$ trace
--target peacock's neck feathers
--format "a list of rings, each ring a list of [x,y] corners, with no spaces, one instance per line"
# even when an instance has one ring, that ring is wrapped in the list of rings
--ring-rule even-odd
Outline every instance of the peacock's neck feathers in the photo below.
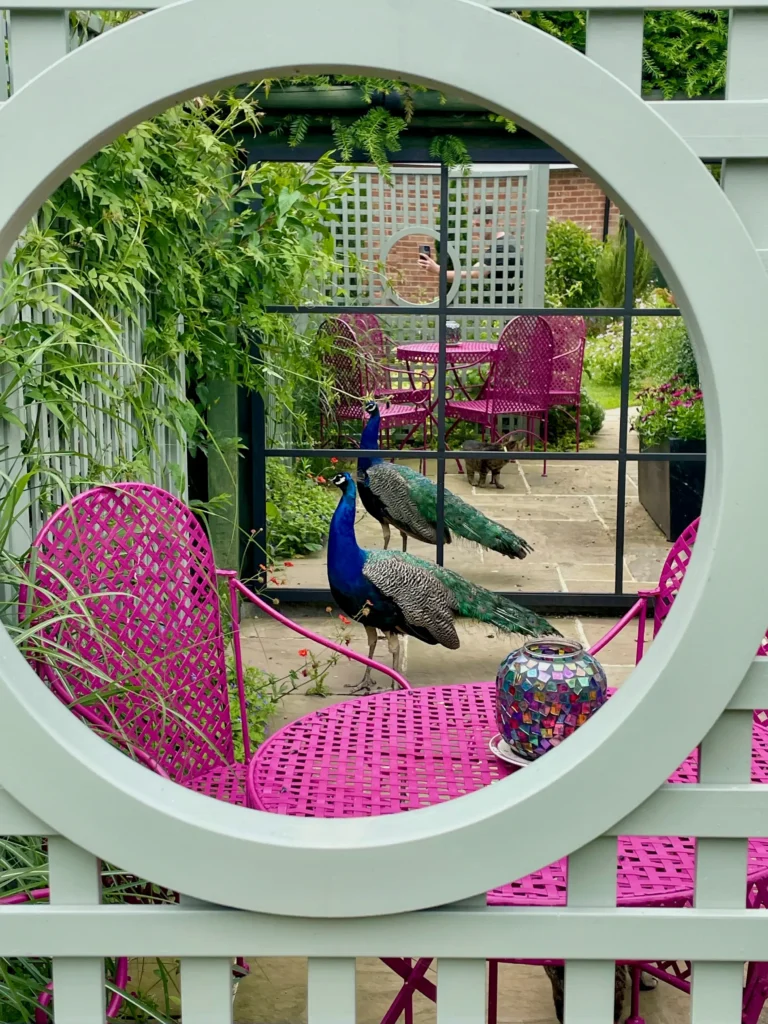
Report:
[[[378,411],[371,415],[364,427],[361,437],[361,448],[364,450],[378,450],[379,444],[380,415]],[[365,473],[371,466],[382,462],[381,458],[362,457],[358,459],[358,469],[360,473]]]

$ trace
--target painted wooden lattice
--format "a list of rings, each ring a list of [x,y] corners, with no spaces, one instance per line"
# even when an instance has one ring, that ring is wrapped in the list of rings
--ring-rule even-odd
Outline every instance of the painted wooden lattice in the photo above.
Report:
[[[768,428],[762,392],[768,364],[761,338],[768,315],[764,273],[753,251],[768,253],[765,109],[768,101],[768,14],[747,0],[733,0],[726,101],[663,105],[660,118],[578,54],[463,0],[419,0],[382,20],[380,6],[353,0],[284,0],[279,7],[190,0],[92,43],[0,109],[0,206],[0,237],[7,250],[23,225],[14,212],[44,197],[48,174],[66,173],[76,148],[181,94],[248,70],[350,66],[350,52],[362,67],[404,77],[419,65],[427,82],[450,83],[550,132],[605,177],[660,253],[668,254],[702,348],[706,394],[713,399],[711,489],[692,566],[666,626],[622,694],[561,747],[515,781],[422,812],[346,823],[284,819],[267,827],[258,812],[228,808],[173,787],[110,750],[49,697],[0,635],[0,834],[48,837],[51,904],[0,907],[0,956],[53,956],[56,1024],[105,1024],[105,955],[180,956],[183,1024],[232,1024],[232,958],[237,955],[309,957],[308,1024],[355,1021],[355,956],[438,957],[438,1024],[481,1024],[485,1019],[487,958],[566,959],[566,1024],[611,1024],[615,959],[691,960],[694,964],[691,1024],[740,1024],[744,962],[768,959],[768,917],[745,909],[746,837],[768,835],[768,792],[749,782],[748,740],[753,708],[768,706],[768,664],[750,657],[767,622],[764,527],[753,511],[766,503],[759,451]],[[616,908],[616,840],[618,835],[698,836],[695,906],[688,908]],[[587,55],[638,93],[642,55],[642,14],[590,0]],[[12,54],[29,71],[46,69],[66,48],[63,17],[54,0],[15,0]],[[569,853],[568,907],[486,908],[485,890]],[[179,905],[123,906],[102,903],[98,855],[186,894]],[[727,157],[724,186],[743,223],[728,205],[669,126],[701,157]],[[668,773],[700,742],[702,759],[699,785],[664,786]],[[14,144],[35,114],[50,146],[14,161]],[[47,108],[61,100],[67,113],[64,137]],[[614,147],[599,147],[606,120],[618,134]],[[738,298],[738,332],[723,303]],[[134,72],[150,51],[164,56]],[[142,0],[141,9],[164,5],[164,0]],[[749,350],[750,374],[738,373]]]
[[[547,166],[472,171],[449,176],[449,267],[457,272],[456,284],[450,289],[450,298],[461,318],[464,336],[468,341],[499,333],[500,323],[487,317],[465,315],[477,306],[543,305],[544,258],[548,170]],[[436,258],[440,224],[440,170],[435,165],[421,168],[394,168],[389,182],[373,167],[355,170],[353,191],[339,201],[338,218],[330,222],[338,257],[344,264],[343,272],[328,284],[327,293],[332,304],[381,305],[393,302],[402,306],[437,303],[437,275],[418,268],[419,248],[429,245],[431,255]],[[417,340],[435,329],[429,318],[415,312],[413,317],[399,315],[388,322],[390,335],[397,341]],[[470,272],[478,262],[485,266],[487,261],[491,272],[473,277]]]

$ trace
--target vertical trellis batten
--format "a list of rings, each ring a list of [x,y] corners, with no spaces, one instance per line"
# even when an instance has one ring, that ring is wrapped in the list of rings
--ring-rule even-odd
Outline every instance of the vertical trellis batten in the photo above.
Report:
[[[567,961],[565,975],[565,1024],[612,1024],[613,1019],[615,964],[611,961]],[[568,859],[568,907],[614,907],[616,903],[616,883],[617,845],[615,839],[602,837],[570,855]]]
[[[46,10],[28,11],[15,9],[10,12],[9,50],[11,91],[17,91],[27,82],[66,54],[69,48],[70,32],[67,12],[63,10]]]
[[[210,958],[185,958],[181,960],[181,992],[183,1019],[186,1024],[232,1024],[233,1018],[233,984],[232,961],[224,957],[212,957]]]
[[[308,1024],[356,1024],[356,993],[355,960],[350,958],[310,958],[308,964],[308,991],[307,1014]]]
[[[697,840],[695,907],[705,909],[741,909],[744,905],[747,868],[747,839],[713,839]],[[748,711],[726,711],[701,744],[699,777],[700,783],[734,784],[749,783],[751,775],[751,746],[753,715]],[[702,963],[693,963],[692,1000],[692,1024],[737,1024],[741,1019],[743,967],[740,963]]]
[[[73,956],[53,959],[53,978],[55,993],[54,1024],[104,1024],[106,1010],[104,964],[102,959]],[[58,905],[97,906],[101,901],[101,873],[98,859],[62,837],[54,836],[48,838],[51,903]]]
[[[485,1019],[486,989],[486,962],[481,959],[463,959],[441,958],[438,963],[438,985],[437,1024],[481,1024]]]
[[[768,100],[768,61],[764,58],[768,48],[768,10],[733,10],[730,16],[726,89],[726,100]],[[723,164],[722,185],[745,225],[768,271],[768,159],[742,160],[727,159]]]

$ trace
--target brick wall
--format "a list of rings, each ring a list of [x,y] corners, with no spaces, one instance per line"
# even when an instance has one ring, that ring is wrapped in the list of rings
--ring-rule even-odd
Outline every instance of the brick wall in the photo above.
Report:
[[[553,169],[550,172],[549,205],[549,216],[559,221],[570,220],[589,230],[594,238],[602,240],[603,235],[605,211],[605,196],[598,186],[581,171],[577,169]],[[614,233],[618,228],[619,210],[612,202],[609,223],[609,233]]]

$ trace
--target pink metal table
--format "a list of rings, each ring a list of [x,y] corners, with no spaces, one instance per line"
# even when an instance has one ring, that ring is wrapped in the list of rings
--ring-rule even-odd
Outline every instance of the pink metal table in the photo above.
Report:
[[[458,367],[490,360],[497,348],[497,342],[485,342],[463,341],[458,344],[446,346],[446,360],[448,365],[452,367]],[[396,358],[407,363],[436,365],[439,357],[439,346],[437,342],[420,342],[401,345],[396,350]]]
[[[388,692],[351,700],[313,713],[287,725],[264,743],[248,766],[247,791],[250,806],[280,814],[311,817],[353,817],[397,813],[450,800],[492,784],[519,770],[498,760],[488,748],[495,731],[495,684],[474,683]],[[695,875],[695,841],[685,837],[619,837],[618,842],[617,903],[621,906],[688,906],[693,898]],[[488,905],[562,906],[567,903],[567,860],[563,860],[488,893]],[[766,907],[768,891],[768,839],[749,840],[747,906]],[[430,960],[419,961],[414,969],[406,959],[389,959],[384,961],[414,989],[434,999],[434,985],[424,977]],[[768,731],[758,724],[753,728],[752,782],[768,783]],[[689,972],[678,964],[642,965],[644,969],[687,991]],[[694,751],[668,781],[694,784],[697,780],[698,751]],[[394,1021],[407,1004],[408,993],[400,995],[384,1021]]]

